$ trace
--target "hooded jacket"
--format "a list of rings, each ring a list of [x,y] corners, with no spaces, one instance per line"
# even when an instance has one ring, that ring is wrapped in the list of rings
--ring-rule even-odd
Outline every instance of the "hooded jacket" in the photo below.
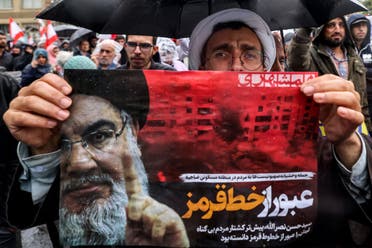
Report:
[[[323,41],[323,34],[324,25],[315,30],[314,39],[311,43],[310,34],[311,29],[300,29],[296,31],[296,34],[293,38],[289,46],[288,59],[288,63],[290,70],[299,71],[317,71],[319,75],[332,74],[340,76],[338,71],[331,57],[327,52],[327,47]],[[372,126],[368,106],[366,86],[366,69],[358,54],[352,41],[351,37],[345,18],[342,18],[345,25],[345,39],[342,45],[343,49],[347,52],[348,62],[348,79],[354,83],[355,90],[360,94],[360,102],[368,131],[372,133]]]
[[[44,75],[52,71],[51,65],[49,64],[48,55],[47,51],[44,49],[38,48],[40,49],[36,49],[33,56],[33,60],[36,60],[39,55],[45,56],[44,57],[48,60],[47,61],[45,65],[38,65],[34,68],[31,64],[29,64],[23,69],[21,78],[21,82],[20,84],[22,87],[27,86],[33,82],[34,81],[40,78]]]
[[[357,13],[350,16],[347,22],[348,22],[348,27],[351,34],[351,28],[354,23],[358,21],[363,20],[367,23],[367,32],[366,36],[361,45],[360,49],[355,45],[356,48],[358,53],[362,60],[367,70],[366,76],[367,90],[367,95],[369,108],[369,112],[372,113],[372,59],[371,38],[371,24],[368,18],[366,17],[362,14]]]

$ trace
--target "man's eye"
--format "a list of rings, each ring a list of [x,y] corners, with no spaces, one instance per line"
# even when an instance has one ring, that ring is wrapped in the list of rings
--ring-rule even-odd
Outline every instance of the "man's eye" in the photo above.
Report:
[[[222,51],[218,51],[214,53],[213,56],[215,58],[220,59],[224,59],[229,57],[229,54],[226,52]]]
[[[101,130],[89,135],[89,137],[87,139],[88,143],[90,143],[94,145],[104,144],[106,142],[111,138],[113,137],[113,131],[109,130]]]

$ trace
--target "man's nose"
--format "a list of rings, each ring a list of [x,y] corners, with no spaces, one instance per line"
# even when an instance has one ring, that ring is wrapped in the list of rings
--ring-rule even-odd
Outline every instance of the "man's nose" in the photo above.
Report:
[[[137,45],[135,48],[134,53],[138,54],[141,53],[141,50],[139,46]]]
[[[244,69],[242,65],[242,63],[239,56],[235,56],[237,57],[233,57],[232,60],[231,71],[244,71]]]
[[[95,155],[89,150],[89,146],[88,148],[84,148],[81,143],[74,143],[71,149],[71,153],[69,159],[68,158],[66,169],[67,173],[71,173],[79,171],[88,171],[96,168],[97,164],[95,160]]]

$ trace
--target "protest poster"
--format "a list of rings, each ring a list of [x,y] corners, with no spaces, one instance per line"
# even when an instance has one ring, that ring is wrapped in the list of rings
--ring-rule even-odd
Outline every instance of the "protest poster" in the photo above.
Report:
[[[114,222],[102,221],[87,225],[83,223],[86,219],[82,219],[72,228],[68,222],[75,218],[89,206],[104,205],[112,192],[113,181],[118,181],[124,169],[114,164],[111,169],[105,168],[104,160],[114,163],[119,155],[126,157],[116,160],[123,164],[129,161],[142,160],[147,175],[149,196],[176,212],[184,224],[190,246],[284,246],[302,238],[311,232],[316,215],[317,199],[317,167],[316,144],[318,129],[318,108],[311,98],[305,97],[298,88],[301,83],[316,76],[313,72],[279,73],[216,72],[112,71],[66,70],[66,79],[72,84],[75,94],[94,95],[109,101],[118,108],[124,109],[129,116],[138,121],[137,141],[141,151],[141,158],[134,159],[127,153],[114,154],[122,133],[127,134],[127,126],[112,125],[102,120],[111,116],[109,107],[93,102],[87,107],[75,107],[70,118],[77,112],[80,116],[65,124],[61,138],[68,146],[61,167],[61,206],[67,217],[59,219],[62,227],[61,238],[63,245],[95,245],[131,244],[115,237],[104,239],[94,237],[93,233],[110,236],[109,223],[119,224],[116,230],[128,228],[124,208],[116,207],[124,212]],[[89,167],[94,177],[75,182],[68,178],[83,175],[83,166]],[[114,179],[102,182],[96,181],[95,170],[102,172],[106,170]],[[104,211],[108,217],[112,217],[112,209],[98,210],[93,216],[106,216],[98,211]],[[82,128],[84,121],[90,118],[99,121],[101,126],[92,121],[88,121],[89,129]],[[88,230],[77,232],[74,228],[79,224]],[[67,236],[72,233],[77,234],[73,242]],[[125,151],[134,151],[128,144],[128,136],[124,137],[129,148]],[[73,217],[66,214],[69,210],[75,213]],[[138,179],[143,184],[147,184],[146,179]],[[103,126],[105,133],[96,131]],[[79,156],[79,162],[70,162]],[[68,186],[72,181],[76,186]],[[128,194],[128,187],[123,194]]]

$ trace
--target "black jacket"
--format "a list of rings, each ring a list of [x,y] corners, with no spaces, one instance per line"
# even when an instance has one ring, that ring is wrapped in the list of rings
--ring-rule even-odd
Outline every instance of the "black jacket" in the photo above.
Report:
[[[1,115],[0,124],[0,179],[0,226],[7,226],[6,209],[5,211],[6,201],[11,182],[14,175],[15,170],[19,164],[16,152],[17,141],[13,138],[5,124],[2,117],[9,106],[10,101],[17,95],[19,88],[17,81],[13,78],[0,72],[0,111]]]

